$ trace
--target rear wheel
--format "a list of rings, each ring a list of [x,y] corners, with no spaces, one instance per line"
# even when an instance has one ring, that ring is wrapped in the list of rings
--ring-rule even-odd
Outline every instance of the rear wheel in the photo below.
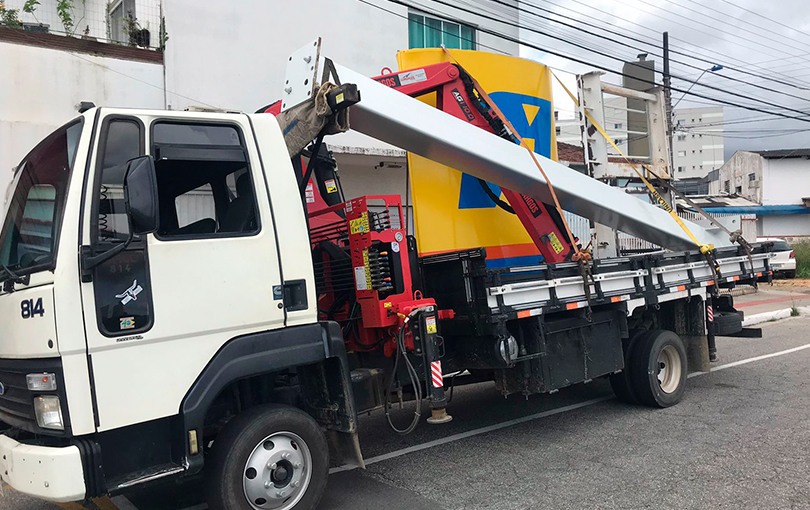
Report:
[[[643,337],[639,337],[631,358],[630,367],[630,376],[634,393],[639,402],[648,406],[664,408],[677,404],[681,399],[685,390],[687,371],[687,363],[685,347],[680,337],[671,331],[656,330]]]
[[[325,489],[329,466],[327,441],[318,424],[308,415],[298,409],[286,406],[269,405],[252,408],[231,420],[218,436],[205,466],[206,497],[210,510],[313,510],[317,505]]]
[[[791,279],[796,277],[796,270],[792,270],[790,271],[786,271],[785,273],[785,277],[787,278],[791,278]]]

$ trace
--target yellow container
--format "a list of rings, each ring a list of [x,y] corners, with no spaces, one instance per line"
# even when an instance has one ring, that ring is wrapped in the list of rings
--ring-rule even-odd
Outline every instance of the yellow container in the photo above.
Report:
[[[420,256],[481,247],[487,248],[487,266],[496,268],[514,265],[536,264],[543,259],[517,217],[500,209],[487,195],[476,178],[463,173],[463,169],[454,169],[409,153],[408,160],[413,198],[415,228]],[[552,99],[552,75],[547,67],[529,60],[489,53],[464,50],[449,50],[455,60],[476,79],[526,142],[539,154],[557,160]],[[451,60],[442,49],[414,49],[397,53],[400,71]],[[419,99],[435,106],[435,93]],[[490,188],[505,200],[498,187],[490,183]]]

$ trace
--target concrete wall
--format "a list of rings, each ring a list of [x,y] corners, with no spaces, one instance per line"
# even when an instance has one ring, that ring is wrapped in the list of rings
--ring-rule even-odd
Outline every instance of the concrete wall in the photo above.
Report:
[[[710,182],[709,193],[713,195],[723,194],[726,190],[725,184],[728,180],[729,193],[735,193],[738,187],[742,189],[740,195],[759,204],[763,204],[763,169],[765,160],[759,154],[743,151],[738,151],[719,169],[718,179]],[[754,174],[754,181],[748,176]],[[777,176],[776,181],[782,178]]]
[[[166,3],[165,14],[171,39],[166,50],[166,69],[169,104],[172,109],[183,109],[193,105],[208,105],[251,112],[280,98],[282,92],[287,56],[297,48],[320,36],[323,40],[324,54],[345,66],[369,76],[378,75],[384,67],[397,69],[396,51],[408,49],[408,9],[382,0],[374,0],[378,5],[394,14],[356,1],[312,0],[304,2],[269,2],[262,0],[242,0],[237,8],[222,9],[220,4],[187,0],[174,0]],[[348,146],[391,147],[355,133],[350,133],[330,138],[328,143]],[[423,3],[430,9],[446,12],[468,21],[472,26],[496,25],[492,22],[428,2]],[[516,55],[518,44],[499,42],[486,34],[477,33],[478,42]]]
[[[769,215],[759,217],[757,235],[761,237],[777,237],[790,239],[795,238],[799,239],[810,237],[810,215],[805,214],[799,215]]]
[[[798,205],[803,203],[801,198],[810,197],[810,161],[805,158],[780,158],[764,159],[762,182],[762,205]]]
[[[75,106],[81,101],[91,101],[98,105],[149,108],[163,108],[162,65],[77,54],[37,47],[0,43],[0,61],[9,72],[0,73],[0,190],[5,190],[11,178],[11,170],[39,141],[56,128],[78,115]]]

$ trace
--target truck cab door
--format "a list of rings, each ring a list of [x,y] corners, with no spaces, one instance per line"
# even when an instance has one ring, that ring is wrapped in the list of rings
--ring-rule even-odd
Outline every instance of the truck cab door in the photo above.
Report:
[[[87,190],[82,244],[84,253],[97,254],[126,240],[130,230],[124,207],[123,180],[127,160],[149,153],[154,157],[158,185],[160,225],[156,233],[136,237],[127,249],[83,275],[82,296],[99,432],[178,414],[182,399],[214,354],[229,340],[241,335],[283,327],[285,318],[278,247],[267,191],[249,123],[240,116],[165,112],[161,117],[103,109]]]

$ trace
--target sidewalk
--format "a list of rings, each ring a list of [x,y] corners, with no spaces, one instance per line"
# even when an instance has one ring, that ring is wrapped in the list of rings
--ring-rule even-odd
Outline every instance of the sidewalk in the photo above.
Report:
[[[734,307],[745,313],[745,322],[747,326],[772,319],[790,316],[791,309],[796,308],[801,312],[808,313],[810,309],[810,286],[806,287],[799,285],[794,282],[784,282],[780,280],[772,286],[765,284],[759,284],[759,291],[734,298]]]

